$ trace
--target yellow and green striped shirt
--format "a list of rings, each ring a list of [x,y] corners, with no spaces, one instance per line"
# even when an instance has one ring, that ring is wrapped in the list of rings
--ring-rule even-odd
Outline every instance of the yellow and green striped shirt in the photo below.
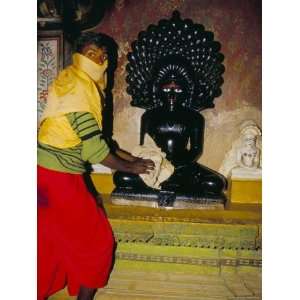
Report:
[[[74,147],[62,149],[38,142],[38,153],[37,160],[39,165],[46,168],[59,171],[78,174],[86,172],[90,167],[91,164],[101,163],[102,160],[107,156],[110,151],[102,135],[102,132],[96,120],[90,112],[74,112],[66,115],[73,129],[81,140],[81,143]]]

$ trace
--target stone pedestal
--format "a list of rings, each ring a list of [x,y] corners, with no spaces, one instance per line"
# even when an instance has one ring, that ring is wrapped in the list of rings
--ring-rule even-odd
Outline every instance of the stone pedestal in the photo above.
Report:
[[[154,193],[145,194],[141,194],[137,193],[124,191],[125,190],[119,191],[116,189],[111,196],[111,200],[113,204],[117,205],[134,206],[141,206],[154,208],[161,209],[166,209],[170,210],[175,209],[185,209],[208,210],[224,210],[225,198],[217,197],[213,198],[213,197],[208,198],[196,193],[188,195],[173,192],[163,191],[158,190]]]
[[[92,173],[91,176],[92,181],[97,191],[102,194],[111,194],[111,193],[115,187],[114,183],[113,182],[113,176],[112,174],[104,173]]]
[[[229,183],[229,194],[230,202],[233,203],[258,204],[262,203],[262,180],[260,179],[231,178],[231,179]]]
[[[230,202],[233,203],[256,204],[262,204],[262,176],[261,168],[253,168],[255,169],[247,168],[234,168],[231,172],[231,177],[229,181],[229,194]]]
[[[211,210],[224,210],[225,199],[218,198],[214,199],[210,198],[210,199],[198,197],[196,195],[189,197],[178,194],[172,206],[165,206],[165,209],[188,209]],[[141,206],[155,208],[160,209],[159,200],[160,193],[159,190],[157,194],[152,194],[145,197],[142,195],[132,193],[128,193],[128,196],[125,192],[120,193],[114,192],[114,196],[112,198],[112,203],[116,205],[131,206]],[[92,173],[91,176],[92,181],[97,191],[102,194],[110,195],[115,188],[113,181],[113,175],[106,173]],[[133,197],[135,200],[131,201]]]

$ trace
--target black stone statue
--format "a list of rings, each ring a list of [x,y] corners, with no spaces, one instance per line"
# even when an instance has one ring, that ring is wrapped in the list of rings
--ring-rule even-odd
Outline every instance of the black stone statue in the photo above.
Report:
[[[132,43],[132,51],[128,55],[127,73],[128,92],[132,97],[131,105],[146,109],[141,119],[140,144],[143,145],[146,132],[166,154],[167,159],[174,165],[175,170],[172,176],[161,184],[161,190],[152,189],[146,186],[139,176],[121,172],[116,172],[114,176],[115,189],[112,194],[112,199],[114,203],[122,204],[129,201],[155,202],[160,206],[193,207],[199,205],[224,204],[225,200],[224,191],[227,186],[226,179],[220,174],[196,162],[202,153],[205,121],[203,116],[197,111],[214,107],[213,100],[221,94],[222,76],[225,69],[222,63],[224,56],[219,52],[221,44],[213,40],[213,33],[204,30],[203,25],[195,24],[190,19],[182,20],[176,10],[171,19],[159,21],[158,26],[150,25],[147,30],[139,33],[137,40]]]

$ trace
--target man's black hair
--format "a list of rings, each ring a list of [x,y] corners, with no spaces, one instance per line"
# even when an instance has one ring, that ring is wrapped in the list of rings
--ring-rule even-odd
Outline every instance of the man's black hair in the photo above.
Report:
[[[82,33],[77,39],[75,43],[75,48],[76,52],[82,53],[83,48],[87,45],[89,44],[93,44],[97,46],[98,47],[106,47],[107,49],[110,48],[112,41],[112,39],[106,35],[101,33],[89,32],[84,32],[86,33]]]

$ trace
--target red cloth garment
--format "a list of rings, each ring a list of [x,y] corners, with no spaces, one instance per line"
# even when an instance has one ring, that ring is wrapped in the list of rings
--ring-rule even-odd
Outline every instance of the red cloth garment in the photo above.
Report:
[[[44,300],[67,285],[70,296],[77,295],[81,285],[90,288],[100,288],[106,285],[111,268],[114,243],[113,233],[110,225],[102,209],[97,206],[95,200],[88,190],[81,174],[72,174],[54,171],[38,166],[38,232],[37,236],[38,252],[38,300]]]

